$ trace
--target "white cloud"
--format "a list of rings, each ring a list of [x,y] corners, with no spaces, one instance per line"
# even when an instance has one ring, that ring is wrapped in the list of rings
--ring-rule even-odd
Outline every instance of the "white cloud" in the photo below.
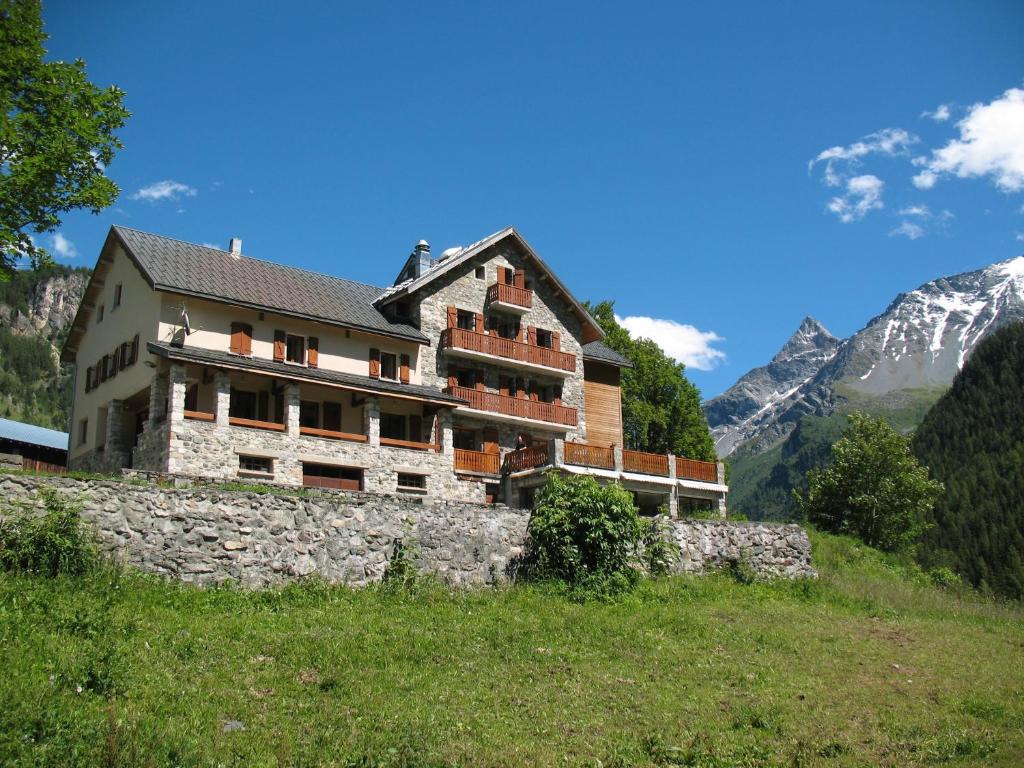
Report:
[[[911,240],[915,240],[923,237],[925,233],[923,228],[917,224],[907,221],[903,221],[899,226],[890,231],[889,236],[902,236]]]
[[[926,218],[931,216],[930,209],[925,205],[911,205],[913,206],[908,206],[898,211],[898,215],[905,216],[917,216]]]
[[[1005,192],[1016,192],[1024,190],[1024,89],[1011,88],[1000,97],[987,104],[978,103],[969,108],[966,116],[956,124],[961,138],[949,141],[947,145],[932,152],[924,171],[913,177],[913,184],[921,189],[931,189],[942,174],[952,174],[960,178],[992,176],[998,188]]]
[[[872,154],[878,154],[886,156],[901,156],[909,154],[909,147],[919,142],[919,138],[902,129],[896,128],[886,128],[868,135],[848,146],[834,146],[819,153],[808,165],[808,172],[812,170],[817,163],[825,163],[824,180],[828,186],[840,186],[846,175],[843,170],[846,166],[856,165],[865,157]]]
[[[722,337],[711,331],[702,331],[691,325],[670,320],[641,316],[632,316],[622,317],[616,316],[616,321],[625,328],[636,338],[647,338],[653,340],[672,358],[688,367],[700,370],[711,370],[726,357],[725,353],[711,346],[716,342],[723,341]]]
[[[827,209],[838,216],[843,223],[848,223],[862,219],[870,210],[883,208],[882,193],[884,182],[876,176],[868,174],[849,178],[846,183],[846,190],[843,195],[832,198],[827,205]]]
[[[155,202],[163,200],[176,200],[184,196],[193,197],[198,193],[195,189],[185,184],[171,180],[163,180],[142,188],[132,195],[132,199],[140,199]]]
[[[948,104],[940,104],[934,111],[930,112],[926,111],[922,112],[920,116],[929,118],[937,122],[946,122],[951,116],[951,112]]]
[[[1019,241],[1024,241],[1024,233],[1017,233],[1016,236],[1016,240]]]
[[[78,252],[76,247],[73,242],[68,239],[60,232],[56,232],[51,239],[51,246],[53,251],[58,257],[71,259],[78,256]]]

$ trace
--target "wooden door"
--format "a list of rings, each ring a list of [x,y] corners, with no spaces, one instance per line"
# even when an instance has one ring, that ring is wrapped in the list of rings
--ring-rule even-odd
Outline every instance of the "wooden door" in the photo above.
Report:
[[[489,454],[499,454],[498,430],[492,427],[488,427],[483,429],[483,452]]]

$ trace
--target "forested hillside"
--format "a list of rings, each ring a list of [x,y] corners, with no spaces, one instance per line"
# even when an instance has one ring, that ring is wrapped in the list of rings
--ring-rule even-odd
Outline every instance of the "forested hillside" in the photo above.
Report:
[[[0,283],[0,416],[56,429],[66,430],[70,401],[69,373],[61,370],[58,360],[58,352],[81,299],[89,270],[69,268],[60,264],[36,271],[18,270]]]
[[[934,510],[934,526],[926,535],[919,554],[926,565],[949,565],[979,587],[1017,598],[1024,598],[1024,323],[1016,323],[997,332],[980,344],[954,381],[951,388],[928,413],[914,437],[913,446],[918,457],[947,488]]]

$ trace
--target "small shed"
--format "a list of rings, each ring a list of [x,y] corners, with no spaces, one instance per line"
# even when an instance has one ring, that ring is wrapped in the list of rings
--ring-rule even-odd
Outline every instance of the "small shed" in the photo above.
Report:
[[[61,473],[65,472],[67,464],[68,433],[6,419],[0,418],[0,467],[8,468]]]

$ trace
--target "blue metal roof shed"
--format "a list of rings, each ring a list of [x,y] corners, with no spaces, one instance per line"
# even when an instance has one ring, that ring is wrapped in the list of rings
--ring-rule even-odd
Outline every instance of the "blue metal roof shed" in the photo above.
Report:
[[[66,451],[68,447],[68,433],[6,419],[0,418],[0,440],[8,440],[25,444]]]

